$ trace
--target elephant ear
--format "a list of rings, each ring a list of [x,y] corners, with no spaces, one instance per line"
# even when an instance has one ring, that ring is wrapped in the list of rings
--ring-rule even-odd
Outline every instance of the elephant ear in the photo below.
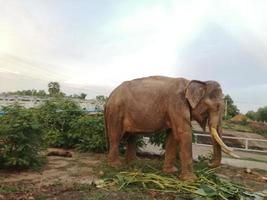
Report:
[[[193,109],[198,105],[201,99],[205,96],[206,90],[206,83],[204,82],[199,81],[195,80],[192,80],[188,85],[185,92],[185,96],[188,101],[190,105]]]

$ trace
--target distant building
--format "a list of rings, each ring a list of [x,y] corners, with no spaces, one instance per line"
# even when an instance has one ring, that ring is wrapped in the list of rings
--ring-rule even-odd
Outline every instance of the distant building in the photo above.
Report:
[[[28,96],[10,95],[0,95],[0,111],[3,106],[7,106],[17,103],[22,106],[26,108],[30,108],[39,106],[40,105],[46,101],[50,99],[48,98],[41,98],[33,96]],[[82,100],[84,99],[71,99],[74,101],[78,103],[82,109],[90,113],[98,112],[103,110],[103,106],[99,105],[97,101],[94,99]],[[0,114],[3,114],[2,111]]]

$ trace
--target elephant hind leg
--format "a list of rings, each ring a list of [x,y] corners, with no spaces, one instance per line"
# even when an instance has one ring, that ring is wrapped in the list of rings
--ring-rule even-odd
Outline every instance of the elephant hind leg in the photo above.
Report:
[[[127,139],[126,150],[126,156],[125,154],[126,162],[128,163],[134,160],[135,158],[136,160],[136,141],[137,137],[134,135],[129,135]]]
[[[124,134],[120,125],[115,126],[113,125],[108,127],[108,135],[109,145],[108,160],[108,164],[111,166],[115,166],[113,167],[120,165],[121,163],[119,159],[119,147],[120,141]]]

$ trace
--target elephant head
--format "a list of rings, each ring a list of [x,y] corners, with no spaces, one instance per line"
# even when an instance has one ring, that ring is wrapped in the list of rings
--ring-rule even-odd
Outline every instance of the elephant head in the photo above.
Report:
[[[203,82],[194,80],[188,83],[185,93],[185,96],[188,101],[190,105],[191,111],[191,116],[192,120],[196,120],[199,123],[203,130],[205,130],[207,124],[208,125],[210,134],[212,135],[214,153],[213,160],[211,166],[215,167],[219,165],[221,161],[221,150],[226,153],[234,157],[239,157],[235,155],[229,147],[227,147],[221,139],[222,131],[222,117],[224,109],[223,95],[222,90],[219,84],[215,81],[211,81]]]

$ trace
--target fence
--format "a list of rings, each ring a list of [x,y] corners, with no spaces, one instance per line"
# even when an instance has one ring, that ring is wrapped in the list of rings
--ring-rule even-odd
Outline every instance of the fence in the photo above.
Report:
[[[250,148],[249,142],[253,141],[256,142],[261,142],[266,144],[267,146],[267,140],[261,139],[246,138],[242,137],[238,137],[222,136],[222,139],[229,139],[233,140],[244,141],[244,148],[236,147],[231,147],[234,149],[245,151],[254,152],[267,153],[267,148],[259,149],[254,149]],[[198,141],[198,137],[211,137],[210,135],[206,134],[204,134],[194,133],[195,139],[194,143],[198,145],[205,146],[211,146],[210,144],[206,144],[200,143]]]

